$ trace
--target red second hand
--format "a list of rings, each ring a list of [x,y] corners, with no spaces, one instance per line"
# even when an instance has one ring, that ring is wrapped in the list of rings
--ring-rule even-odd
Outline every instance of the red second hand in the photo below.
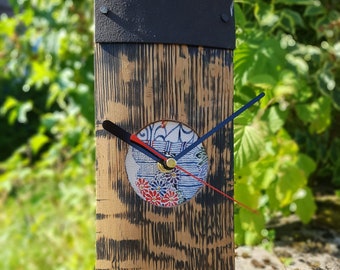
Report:
[[[225,197],[240,205],[242,207],[256,214],[260,214],[259,213],[256,209],[252,209],[252,208],[244,204],[225,193],[220,190],[202,179],[194,175],[182,167],[178,165],[176,165],[176,169],[177,168],[201,183],[220,194]],[[165,161],[167,160],[167,157],[166,157],[141,140],[134,134],[133,133],[130,137],[131,141],[138,144],[161,159]]]
[[[256,209],[252,209],[252,208],[246,205],[235,199],[229,195],[223,192],[217,188],[208,183],[202,179],[194,175],[182,167],[178,165],[176,165],[176,169],[177,168],[201,183],[205,185],[216,192],[231,200],[239,205],[244,208],[256,214],[260,214],[259,213]]]

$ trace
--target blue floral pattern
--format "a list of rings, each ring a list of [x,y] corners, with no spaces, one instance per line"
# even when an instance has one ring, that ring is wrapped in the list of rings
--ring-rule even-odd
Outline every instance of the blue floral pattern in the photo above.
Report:
[[[196,195],[198,191],[202,188],[203,184],[198,181],[177,168],[168,171],[160,170],[156,162],[134,148],[130,147],[126,159],[126,168],[129,180],[136,193],[143,199],[154,205],[162,207],[173,207],[189,200]],[[166,156],[173,157],[198,139],[197,134],[187,126],[179,122],[171,121],[158,121],[147,126],[136,135],[142,140],[153,147]],[[206,181],[208,170],[208,158],[203,146],[199,145],[176,162],[178,165],[184,168],[196,177]]]

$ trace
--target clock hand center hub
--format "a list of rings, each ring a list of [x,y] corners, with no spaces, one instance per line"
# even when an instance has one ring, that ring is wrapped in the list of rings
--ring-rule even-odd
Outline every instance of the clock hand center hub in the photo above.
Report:
[[[173,170],[177,165],[177,161],[173,158],[170,157],[163,161],[165,162],[159,162],[157,163],[158,169],[162,172],[169,172]]]
[[[166,167],[170,168],[171,169],[175,168],[177,164],[176,160],[173,158],[168,158],[165,162]]]

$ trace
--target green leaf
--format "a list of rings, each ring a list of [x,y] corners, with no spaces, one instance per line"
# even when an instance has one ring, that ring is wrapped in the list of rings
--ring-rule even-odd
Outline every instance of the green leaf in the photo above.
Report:
[[[234,238],[235,244],[240,245],[244,244],[244,230],[243,230],[241,225],[240,216],[238,212],[236,212],[234,216]],[[1,177],[0,179],[1,181]]]
[[[235,85],[240,88],[248,83],[248,81],[252,81],[257,84],[259,83],[271,87],[277,83],[282,71],[282,64],[286,62],[285,58],[284,50],[282,49],[279,41],[274,39],[268,39],[260,35],[252,37],[250,43],[243,43],[236,48],[235,53]],[[263,85],[261,85],[262,89]]]
[[[32,74],[29,78],[27,82],[28,85],[36,85],[38,89],[42,87],[42,85],[50,83],[54,77],[55,73],[51,67],[52,62],[50,58],[48,58],[44,61],[33,61],[32,64]]]
[[[309,17],[314,17],[318,15],[321,15],[326,13],[326,10],[323,4],[322,6],[319,1],[319,5],[313,4],[315,5],[308,5],[305,10],[304,15],[304,16]]]
[[[276,184],[277,183],[273,182],[269,186],[266,191],[266,196],[268,196],[269,207],[271,210],[272,211],[277,211],[279,210],[281,206],[280,202],[277,197],[276,190]]]
[[[333,91],[336,85],[335,79],[333,74],[331,70],[331,66],[330,65],[326,65],[326,66],[318,75],[318,84],[320,88],[323,92],[328,94],[329,92],[327,91]]]
[[[264,89],[272,88],[277,82],[277,80],[270,75],[268,74],[255,74],[251,76],[250,75],[248,79],[249,83],[257,87]]]
[[[32,150],[34,154],[38,153],[38,152],[49,140],[49,139],[46,135],[42,134],[38,134],[32,137],[31,137],[30,141],[30,145]]]
[[[296,99],[299,103],[304,103],[309,102],[313,95],[313,89],[307,85],[301,82],[299,85],[299,88],[295,95]]]
[[[279,129],[281,129],[286,121],[288,115],[288,111],[286,110],[282,110],[278,107],[280,106],[272,106],[266,110],[264,114],[263,119],[267,124],[269,128],[272,133],[276,133]]]
[[[242,168],[245,164],[258,158],[263,148],[264,142],[264,134],[263,134],[260,122],[256,122],[250,123],[251,119],[251,115],[249,113],[245,112],[235,120],[234,131],[234,150],[235,164],[235,168],[238,169]]]
[[[310,104],[302,104],[296,106],[296,111],[299,118],[304,122],[310,124],[309,129],[311,133],[321,133],[325,131],[329,126],[331,122],[331,104],[329,98],[324,97],[320,97],[320,98]]]
[[[0,35],[8,36],[12,36],[15,32],[15,30],[17,22],[16,22],[15,18],[10,18],[2,19],[0,16]]]
[[[256,96],[257,94],[253,87],[252,87],[248,85],[245,85],[241,87],[238,92],[235,93],[234,98],[234,108],[235,110],[241,107],[241,104],[246,104],[250,100]]]
[[[294,66],[299,73],[300,74],[304,75],[308,73],[309,69],[308,63],[307,63],[303,57],[292,55],[294,54],[287,54],[286,58],[289,63]]]
[[[234,3],[234,11],[235,15],[236,23],[237,26],[244,27],[244,25],[245,25],[247,21],[245,16],[242,10],[239,5],[240,4]]]
[[[27,121],[27,113],[31,111],[33,109],[33,105],[32,101],[28,101],[21,104],[20,104],[18,112],[18,122],[21,123],[26,123]]]
[[[294,195],[296,207],[296,213],[304,224],[308,223],[312,218],[315,213],[316,209],[316,206],[313,195],[310,189],[311,188],[306,187],[306,188],[301,189]]]
[[[15,98],[11,96],[7,96],[5,101],[0,111],[2,115],[4,115],[9,111],[17,106],[19,102]]]
[[[280,172],[279,178],[276,185],[276,195],[277,199],[280,203],[280,207],[284,207],[288,205],[293,201],[293,197],[296,192],[307,183],[307,180],[305,176],[301,170],[296,167],[292,165],[288,165],[283,167]]]
[[[239,201],[253,209],[257,209],[260,195],[259,193],[259,189],[257,187],[253,187],[253,186],[246,183],[241,183],[237,182],[235,185],[235,199]]]
[[[21,15],[21,20],[24,24],[28,26],[33,22],[34,16],[34,11],[31,9],[25,9]]]
[[[235,80],[235,84],[238,85],[244,82],[248,76],[249,70],[253,64],[255,60],[255,56],[256,56],[252,48],[247,44],[243,43],[236,48],[235,53],[234,60]]]
[[[26,123],[27,121],[27,113],[31,111],[33,109],[33,105],[32,101],[20,102],[14,98],[10,96],[8,97],[7,97],[5,102],[1,109],[1,114],[3,115],[7,113],[9,113],[9,124],[13,124],[17,119],[19,123]]]
[[[286,31],[294,34],[296,31],[296,26],[299,26],[304,27],[304,23],[302,19],[300,14],[296,12],[289,9],[284,9],[280,11],[280,26]]]
[[[279,18],[274,12],[272,6],[263,2],[256,2],[255,5],[254,14],[256,18],[261,26],[272,27],[276,24],[275,23],[279,20]]]
[[[281,99],[287,97],[285,96],[290,96],[294,95],[298,91],[297,86],[297,84],[296,73],[286,69],[280,72],[280,78],[279,82],[275,87],[273,90],[277,99]]]
[[[258,181],[256,181],[256,185],[259,189],[264,190],[266,190],[276,178],[276,173],[277,173],[276,169],[271,167],[266,166],[262,166],[265,167],[262,169],[263,173],[258,178],[257,176]],[[258,164],[260,165],[256,167],[258,167],[262,164]]]
[[[245,209],[240,209],[239,216],[240,220],[240,224],[242,228],[245,232],[245,244],[248,245],[253,245],[257,243],[261,240],[262,236],[261,237],[261,232],[265,227],[265,221],[264,217],[261,213],[257,214],[255,214]]]
[[[298,156],[297,162],[297,166],[302,170],[304,171],[306,177],[309,177],[311,173],[313,173],[314,172],[316,168],[316,164],[313,159],[308,156],[309,155],[301,154],[301,152]]]

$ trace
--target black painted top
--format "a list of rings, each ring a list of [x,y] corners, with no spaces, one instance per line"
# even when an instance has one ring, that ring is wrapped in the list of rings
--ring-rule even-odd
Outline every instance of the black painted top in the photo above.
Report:
[[[95,41],[99,43],[156,43],[179,44],[194,45],[208,47],[231,49],[235,49],[235,27],[233,9],[233,0],[95,0]]]

